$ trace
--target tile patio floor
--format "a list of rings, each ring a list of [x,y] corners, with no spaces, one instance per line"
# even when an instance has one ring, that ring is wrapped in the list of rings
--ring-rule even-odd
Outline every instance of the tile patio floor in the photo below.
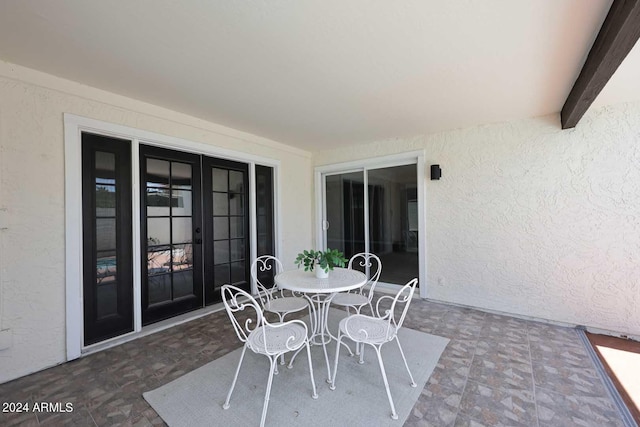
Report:
[[[405,323],[406,327],[445,337],[451,340],[404,426],[624,426],[621,418],[575,330],[421,300],[413,300]],[[67,425],[90,426],[130,425],[143,426],[165,424],[142,397],[142,392],[154,389],[239,347],[236,337],[224,310],[98,353],[0,385],[0,402],[52,402],[73,403],[72,413],[5,414],[0,412],[0,426],[29,425]],[[329,386],[318,380],[319,386]]]

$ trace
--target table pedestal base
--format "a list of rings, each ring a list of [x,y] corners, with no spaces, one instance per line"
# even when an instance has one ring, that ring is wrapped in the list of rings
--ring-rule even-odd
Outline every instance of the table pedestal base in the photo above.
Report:
[[[330,303],[336,293],[330,294],[321,294],[303,295],[308,299],[309,303],[312,308],[312,314],[310,318],[311,328],[311,334],[309,338],[310,345],[317,346],[322,345],[327,368],[327,383],[331,383],[331,370],[326,345],[330,343],[332,340],[337,341],[337,337],[333,336],[329,329],[328,320]],[[293,363],[300,350],[298,350],[292,357],[287,367],[291,369]],[[346,347],[351,357],[354,354],[346,343],[340,342]]]

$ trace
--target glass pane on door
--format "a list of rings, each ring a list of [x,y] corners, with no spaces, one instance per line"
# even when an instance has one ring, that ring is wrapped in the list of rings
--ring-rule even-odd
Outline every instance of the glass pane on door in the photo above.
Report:
[[[359,172],[349,173],[325,176],[326,192],[325,196],[326,210],[326,219],[329,224],[326,236],[327,248],[340,250],[348,258],[357,253],[365,250],[364,206],[364,172]]]
[[[380,257],[383,266],[380,281],[388,283],[403,284],[418,276],[418,239],[417,206],[417,171],[416,164],[378,169],[368,170],[368,202],[369,244],[370,252],[374,253]]]
[[[147,270],[149,276],[154,276],[148,283],[148,302],[150,306],[173,301],[188,296],[194,296],[192,245],[193,228],[192,207],[192,189],[191,184],[192,168],[191,164],[174,161],[146,158],[146,187],[147,201],[146,205],[147,215],[146,219],[147,241]]]
[[[242,172],[218,167],[212,167],[211,172],[213,196],[213,216],[212,220],[213,228],[213,264],[219,267],[216,282],[233,284],[238,281],[246,281],[243,275],[233,275],[233,269],[238,267],[238,262],[245,261],[244,236],[239,236],[235,231],[230,229],[231,224],[239,223],[244,225],[246,213],[243,207],[245,203],[244,176]]]

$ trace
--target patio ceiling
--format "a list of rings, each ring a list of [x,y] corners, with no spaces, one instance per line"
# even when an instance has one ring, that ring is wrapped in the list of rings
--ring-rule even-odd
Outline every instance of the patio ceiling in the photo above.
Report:
[[[0,2],[0,59],[199,117],[210,121],[309,150],[318,150],[375,140],[403,137],[474,125],[559,113],[582,67],[611,4],[611,0],[437,1],[413,0],[398,2],[364,0],[252,1],[216,2],[153,0],[107,2],[95,0],[21,1]],[[636,46],[596,101],[595,105],[640,100],[640,48]]]

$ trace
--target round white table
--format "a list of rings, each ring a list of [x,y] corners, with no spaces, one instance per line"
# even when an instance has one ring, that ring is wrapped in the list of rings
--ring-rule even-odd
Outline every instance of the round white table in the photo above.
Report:
[[[312,332],[309,342],[314,345],[322,345],[327,366],[328,377],[327,382],[331,380],[330,367],[326,345],[333,338],[328,328],[328,318],[330,301],[336,293],[357,289],[363,286],[367,280],[365,274],[356,270],[341,268],[336,268],[329,272],[329,278],[317,279],[313,271],[305,271],[301,269],[284,271],[276,275],[274,279],[279,288],[301,293],[309,300],[312,308],[311,328]],[[289,366],[293,363],[297,352],[290,361]]]

